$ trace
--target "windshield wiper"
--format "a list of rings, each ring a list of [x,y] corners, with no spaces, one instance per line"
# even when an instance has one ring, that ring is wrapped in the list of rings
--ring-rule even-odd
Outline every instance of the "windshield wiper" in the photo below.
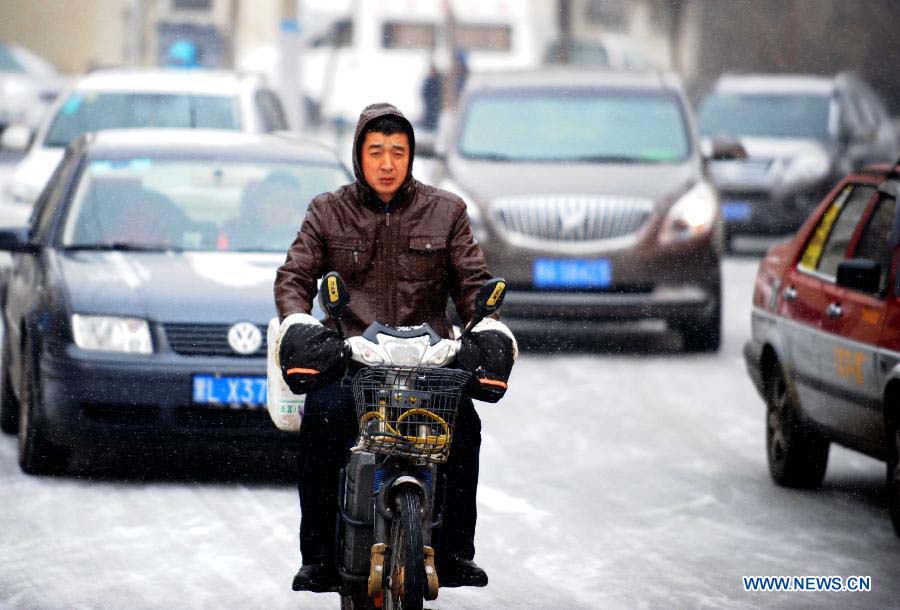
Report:
[[[463,154],[465,158],[475,160],[502,161],[506,161],[521,160],[519,159],[514,159],[508,155],[501,153],[472,153],[464,152]]]
[[[574,157],[567,160],[574,162],[609,163],[621,163],[625,164],[648,163],[652,163],[659,162],[655,159],[629,156],[603,155],[587,155],[585,156]]]
[[[109,243],[75,244],[64,246],[65,250],[70,251],[114,251],[137,252],[162,252],[171,251],[180,252],[181,248],[159,244],[155,245],[146,245],[123,242],[112,242]]]

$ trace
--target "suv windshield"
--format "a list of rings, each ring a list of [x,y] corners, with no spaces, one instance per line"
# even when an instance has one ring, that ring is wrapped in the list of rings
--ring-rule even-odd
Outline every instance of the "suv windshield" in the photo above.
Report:
[[[702,103],[699,112],[699,124],[701,133],[710,136],[726,134],[733,136],[748,136],[826,140],[829,138],[829,119],[830,97],[826,95],[806,94],[738,94],[712,93]]]
[[[186,159],[128,158],[91,161],[82,172],[64,224],[61,243],[69,249],[118,250],[265,251],[284,253],[291,244],[304,217],[308,203],[317,194],[335,189],[348,179],[342,168],[335,164],[305,163],[299,160],[279,162],[261,160],[229,161],[200,158]]]
[[[675,94],[667,92],[593,90],[589,89],[523,90],[481,94],[471,100],[465,112],[459,147],[463,157],[509,161],[655,163],[681,161],[690,153],[690,143],[679,99]]]
[[[109,93],[75,92],[62,105],[45,139],[45,146],[64,147],[84,133],[106,129],[157,128],[203,128],[236,130],[240,128],[236,101],[233,97],[191,95],[185,94]]]

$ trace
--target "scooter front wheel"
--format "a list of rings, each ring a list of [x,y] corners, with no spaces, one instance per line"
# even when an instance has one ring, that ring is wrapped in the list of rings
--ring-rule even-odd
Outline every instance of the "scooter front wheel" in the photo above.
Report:
[[[421,497],[414,488],[400,489],[396,497],[397,511],[391,526],[391,552],[389,589],[385,594],[384,607],[388,610],[422,610],[426,584],[422,527]]]
[[[363,589],[363,591],[352,592],[351,594],[341,594],[341,610],[376,610],[376,606]]]

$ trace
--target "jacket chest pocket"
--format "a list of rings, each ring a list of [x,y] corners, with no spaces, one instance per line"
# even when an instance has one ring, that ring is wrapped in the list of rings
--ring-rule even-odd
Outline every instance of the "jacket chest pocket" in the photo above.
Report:
[[[398,271],[399,276],[407,279],[420,280],[432,280],[442,277],[446,270],[448,254],[446,236],[410,236],[408,248],[401,250],[399,258]]]
[[[349,276],[355,275],[364,269],[369,263],[369,254],[364,240],[356,238],[329,237],[327,261],[328,271],[336,271],[342,275]]]

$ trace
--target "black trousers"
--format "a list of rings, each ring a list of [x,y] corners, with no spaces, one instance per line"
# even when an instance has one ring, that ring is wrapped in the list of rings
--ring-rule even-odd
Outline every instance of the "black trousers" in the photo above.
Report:
[[[334,384],[308,394],[299,437],[298,484],[301,510],[300,541],[303,564],[330,562],[334,560],[339,472],[348,460],[350,447],[356,442],[358,427],[351,385],[352,377],[348,375]],[[462,398],[457,415],[449,460],[438,468],[439,481],[446,479],[444,519],[441,528],[433,534],[433,544],[438,555],[454,555],[467,559],[474,559],[474,538],[477,515],[476,498],[481,438],[481,423],[470,398]]]

